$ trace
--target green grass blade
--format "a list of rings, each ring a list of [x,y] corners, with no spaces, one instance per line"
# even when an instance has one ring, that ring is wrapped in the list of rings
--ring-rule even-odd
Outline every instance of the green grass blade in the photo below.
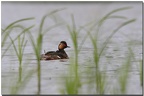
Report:
[[[60,23],[53,25],[46,29],[43,33],[44,36],[46,33],[54,28],[61,26],[63,23]]]
[[[122,16],[118,16],[114,15],[116,16],[110,16],[106,19],[127,19],[127,17]]]
[[[17,93],[22,90],[24,89],[27,84],[25,83],[28,83],[30,81],[31,77],[36,71],[35,70],[31,70],[27,72],[26,76],[24,76],[23,80],[20,82],[18,81],[15,86],[14,84],[11,88],[11,90],[10,94],[13,95],[19,95]]]
[[[13,38],[13,42],[17,40],[19,36],[20,36],[24,33],[28,31],[35,26],[33,25],[27,28],[23,29],[23,31],[18,35],[17,36],[14,40]],[[12,44],[11,42],[6,49],[2,54],[2,58],[3,58],[5,54],[11,46]]]
[[[106,47],[110,40],[117,31],[118,31],[123,27],[135,21],[137,19],[132,19],[130,20],[129,20],[123,23],[115,29],[105,41],[101,51],[100,51],[99,55],[100,57],[102,53]]]
[[[23,46],[22,53],[23,54],[24,54],[24,50],[26,46],[27,42],[27,40],[26,40]]]
[[[97,29],[96,32],[96,38],[98,38],[98,35],[101,27],[107,19],[109,19],[113,17],[114,18],[126,18],[124,17],[119,16],[121,17],[114,16],[110,16],[113,14],[120,11],[126,10],[132,8],[130,7],[122,7],[124,8],[119,8],[112,11],[108,13],[101,19],[100,20],[98,23]]]
[[[110,17],[109,16],[117,12],[129,9],[132,7],[122,7],[124,8],[119,8],[112,11],[107,14],[100,20],[99,25],[100,27],[106,19]]]
[[[19,28],[23,30],[25,29],[23,26],[19,25],[14,25],[16,26],[11,26],[13,27],[9,28],[9,30],[5,32],[6,33],[1,36],[3,36],[2,43],[1,47],[3,47],[8,37],[14,28]]]
[[[14,49],[16,53],[17,57],[19,57],[18,50],[17,52],[17,48],[14,43],[14,42],[10,36],[9,37],[10,39]]]
[[[126,61],[122,66],[120,70],[121,72],[119,75],[119,81],[118,79],[120,86],[120,92],[124,94],[126,93],[127,89],[126,90],[127,86],[128,79],[130,68],[131,70],[131,61],[133,52],[132,51],[130,47],[129,49],[129,53],[127,57]]]
[[[54,14],[58,12],[66,9],[67,8],[61,8],[54,10],[48,13],[47,15],[49,15],[49,16]]]
[[[66,8],[60,8],[62,9],[58,9],[54,10],[51,12],[43,16],[43,17],[40,24],[39,31],[39,35],[41,33],[45,34],[45,32],[43,32],[43,26],[46,18],[56,13],[65,9]]]
[[[24,21],[35,19],[32,17],[30,18],[26,18],[18,20],[10,24],[5,28],[3,32],[4,32],[14,25],[14,24]]]

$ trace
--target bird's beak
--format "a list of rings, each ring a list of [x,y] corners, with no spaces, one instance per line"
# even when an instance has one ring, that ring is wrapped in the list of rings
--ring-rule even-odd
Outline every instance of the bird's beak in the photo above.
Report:
[[[67,48],[70,48],[70,46],[67,46]]]

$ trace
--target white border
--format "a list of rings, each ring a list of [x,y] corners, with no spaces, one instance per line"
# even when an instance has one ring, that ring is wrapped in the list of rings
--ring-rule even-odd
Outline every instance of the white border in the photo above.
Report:
[[[135,2],[139,1],[143,1],[144,3],[144,0],[41,0],[44,1],[89,1],[87,2],[94,1],[117,1],[115,2],[122,1],[127,1],[125,2],[130,1],[137,1]],[[42,1],[40,0],[20,0],[23,1]],[[20,1],[18,0],[7,0],[10,1]],[[6,0],[0,0],[3,1],[8,1]]]

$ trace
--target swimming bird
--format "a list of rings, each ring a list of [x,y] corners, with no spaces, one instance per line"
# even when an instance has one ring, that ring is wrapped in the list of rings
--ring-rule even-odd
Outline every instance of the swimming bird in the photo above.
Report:
[[[41,60],[51,60],[64,59],[69,59],[69,58],[64,49],[66,48],[70,48],[71,47],[66,45],[68,44],[64,41],[61,41],[59,45],[58,46],[58,50],[56,51],[49,51],[44,54],[41,55]]]

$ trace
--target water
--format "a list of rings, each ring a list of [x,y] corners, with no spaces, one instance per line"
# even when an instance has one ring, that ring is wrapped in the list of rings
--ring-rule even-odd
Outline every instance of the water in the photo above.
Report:
[[[6,2],[2,2],[2,13],[1,18],[2,16],[1,22],[2,28],[15,21],[19,19],[31,17],[35,17],[34,20],[22,22],[21,24],[27,27],[31,26],[31,25],[35,24],[35,26],[32,30],[34,37],[38,29],[41,19],[46,13],[56,9],[66,8],[65,10],[58,12],[57,16],[61,19],[58,22],[64,21],[63,20],[67,23],[71,25],[72,21],[71,20],[71,14],[73,14],[75,19],[76,27],[78,28],[92,21],[96,21],[100,18],[105,15],[109,12],[117,8],[132,6],[132,9],[127,10],[115,13],[116,17],[118,15],[125,16],[129,19],[135,18],[136,22],[130,24],[121,29],[118,33],[115,34],[110,43],[106,48],[107,51],[103,55],[100,62],[101,70],[103,70],[103,66],[107,65],[107,69],[106,71],[108,78],[110,86],[115,80],[115,73],[118,68],[125,62],[126,55],[128,54],[128,49],[127,49],[129,41],[133,42],[132,44],[132,48],[134,52],[136,60],[132,61],[132,68],[129,74],[129,79],[127,87],[127,94],[142,94],[142,87],[140,86],[139,73],[139,60],[142,60],[142,2],[129,2],[121,3],[123,2],[108,3],[104,2],[104,3],[99,2],[87,3],[82,3],[74,2],[76,3],[60,2],[62,3],[56,2],[57,3],[49,2]],[[41,94],[59,94],[61,89],[63,88],[63,82],[62,77],[66,75],[70,64],[70,60],[66,60],[62,61],[58,60],[52,61],[41,61]],[[18,78],[18,69],[19,63],[12,46],[2,59],[1,65],[2,79],[2,94],[10,94],[11,88],[16,82]],[[71,48],[65,50],[71,59],[74,53],[73,44],[68,31],[64,25],[54,28],[54,29],[47,33],[44,37],[42,49],[42,54],[44,50],[48,51],[57,50],[57,46],[61,40],[65,40]],[[92,46],[91,42],[88,38],[84,44],[82,49],[79,55],[79,72],[84,73],[85,69],[90,68],[94,68],[93,64],[89,65],[88,61],[92,59],[93,46]],[[29,41],[24,51],[23,70],[22,77],[24,78],[28,73],[29,75],[31,70],[36,70],[37,66],[36,59],[31,45]],[[125,20],[119,19],[114,19],[106,22],[103,27],[101,31],[98,43],[101,45],[105,38],[110,34],[111,30],[116,28],[120,24]],[[37,72],[35,71],[31,76],[30,81],[29,79],[24,86],[23,84],[18,94],[37,94]],[[55,23],[50,19],[46,19],[44,28],[44,30]],[[78,37],[79,43],[82,41],[83,37],[86,34],[83,30]],[[87,87],[84,85],[80,91],[82,93],[88,94]],[[19,32],[13,32],[12,37],[15,37]],[[87,74],[83,74],[83,80],[88,79],[84,76]],[[5,49],[3,46],[2,53]],[[110,94],[110,91],[105,93]],[[9,41],[5,42],[9,44]]]

